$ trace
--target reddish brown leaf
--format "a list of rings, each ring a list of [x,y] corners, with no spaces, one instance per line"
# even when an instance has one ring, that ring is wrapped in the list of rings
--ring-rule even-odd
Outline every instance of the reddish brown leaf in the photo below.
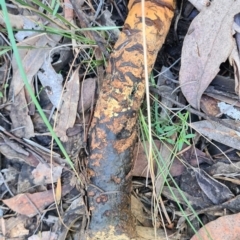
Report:
[[[143,142],[145,143],[137,143],[134,150],[134,165],[132,171],[132,176],[145,177],[150,177],[149,173],[147,172],[148,168],[148,162],[146,154],[144,147],[144,145],[148,146],[149,143],[147,142]],[[162,143],[158,140],[155,140],[154,143],[155,144],[157,149],[159,149],[161,144]]]
[[[218,218],[218,219],[207,224],[206,224],[204,228],[201,228],[198,232],[198,236],[197,234],[192,237],[191,240],[200,240],[198,239],[205,240],[211,240],[209,239],[218,240],[238,240],[240,235],[240,228],[239,224],[240,220],[240,213],[237,214],[231,215],[230,215]]]
[[[53,190],[47,190],[49,191],[40,192],[32,194],[27,193],[25,194],[20,194],[14,197],[4,200],[3,201],[9,208],[18,213],[21,214],[25,215],[29,217],[33,217],[34,216],[40,212],[40,213],[48,206],[52,203],[54,202]],[[73,187],[69,185],[64,185],[62,189],[62,196],[66,195]]]

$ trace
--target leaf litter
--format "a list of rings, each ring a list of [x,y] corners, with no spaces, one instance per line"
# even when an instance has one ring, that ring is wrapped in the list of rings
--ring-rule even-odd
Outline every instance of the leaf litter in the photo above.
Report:
[[[155,71],[161,75],[149,89],[157,102],[151,100],[154,111],[154,143],[155,153],[153,167],[156,178],[150,181],[148,152],[149,140],[140,137],[135,149],[135,161],[133,171],[132,211],[140,225],[138,229],[140,239],[155,239],[153,225],[158,228],[158,239],[165,239],[165,234],[162,230],[163,226],[167,227],[168,239],[197,239],[178,206],[179,202],[192,223],[203,239],[208,239],[209,232],[213,239],[233,239],[240,228],[228,222],[237,222],[239,217],[239,174],[240,170],[238,118],[239,78],[239,43],[234,41],[239,39],[239,21],[238,17],[240,1],[204,1],[196,7],[184,0],[179,17],[175,21],[175,28],[171,29],[162,55],[164,59],[159,59],[155,65]],[[0,67],[5,73],[0,72],[1,92],[3,96],[0,100],[1,125],[0,142],[1,161],[0,168],[0,194],[1,198],[0,217],[1,224],[0,233],[6,239],[17,237],[24,239],[41,239],[69,239],[70,235],[80,239],[89,218],[85,201],[84,185],[87,181],[87,176],[84,159],[88,153],[87,142],[87,134],[91,121],[108,54],[119,34],[119,29],[107,30],[103,33],[91,31],[76,32],[76,27],[99,26],[121,26],[127,13],[125,4],[121,0],[119,7],[108,3],[88,5],[84,0],[78,11],[74,3],[65,16],[71,24],[54,19],[52,15],[47,14],[38,6],[41,16],[9,8],[11,26],[17,29],[15,36],[27,78],[51,124],[56,126],[56,134],[60,137],[78,172],[78,177],[74,175],[68,163],[62,157],[55,143],[51,149],[51,136],[31,101],[23,84],[15,58],[10,51],[0,57]],[[191,113],[191,119],[186,130],[194,129],[194,134],[188,132],[192,138],[184,138],[178,125],[187,110]],[[155,192],[162,194],[157,203],[161,205],[161,214],[154,212],[156,221],[152,222],[152,197]],[[1,30],[1,46],[7,46],[5,39]],[[172,142],[180,142],[176,152]],[[67,29],[69,35],[62,36],[61,32]],[[22,7],[19,3],[12,2],[11,6]],[[0,25],[5,25],[0,11]],[[30,1],[26,8],[34,7]],[[78,230],[72,233],[68,228]],[[181,56],[181,66],[177,61]],[[197,110],[189,108],[188,103]],[[171,187],[166,185],[167,180]]]

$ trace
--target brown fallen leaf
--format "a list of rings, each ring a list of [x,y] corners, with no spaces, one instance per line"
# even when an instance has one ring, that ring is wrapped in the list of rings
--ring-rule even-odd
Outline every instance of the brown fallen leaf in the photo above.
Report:
[[[20,49],[19,52],[22,60],[22,64],[24,68],[25,73],[29,82],[31,82],[33,78],[33,77],[38,71],[42,65],[47,55],[50,50],[43,47],[48,44],[49,40],[46,34],[39,34],[39,35],[25,40],[21,42],[18,46],[27,46],[25,45],[35,46],[35,48],[33,49]],[[17,96],[24,86],[24,83],[21,77],[20,71],[19,69],[15,58],[14,57],[12,62],[13,72],[13,76],[10,88],[11,95],[13,91],[13,96]]]
[[[224,202],[234,197],[234,195],[228,187],[224,184],[220,182],[213,178],[204,171],[204,170],[195,168],[197,169],[194,169],[196,178],[198,184],[201,189],[212,202],[216,205],[222,204]]]
[[[50,168],[47,164],[41,163],[39,163],[37,167],[32,171],[32,174],[34,178],[34,180],[33,180],[36,185],[44,184],[48,184],[52,182],[57,182],[61,175],[63,167],[58,165],[59,166],[53,166]]]
[[[211,240],[209,239],[216,240],[238,240],[240,235],[240,229],[239,225],[240,219],[240,213],[237,214],[229,215],[222,217],[218,218],[218,219],[207,224],[202,228],[198,231],[198,234],[196,234],[190,239],[193,240]]]
[[[36,154],[26,151],[28,154],[24,154],[24,150],[22,148],[22,152],[15,150],[21,146],[19,146],[14,148],[14,146],[17,146],[17,144],[13,142],[12,141],[12,145],[7,144],[6,141],[5,142],[1,136],[0,138],[0,152],[5,156],[10,159],[18,160],[19,161],[23,161],[29,165],[35,167],[39,164],[39,160],[40,160]],[[3,135],[4,134],[0,135],[3,136]]]
[[[27,194],[20,194],[8,199],[4,200],[2,200],[4,204],[6,204],[9,208],[18,213],[30,217],[32,217],[39,213],[42,213],[43,210],[52,203],[54,202],[53,190],[47,190],[47,191],[35,193],[33,194],[25,193]],[[62,188],[62,196],[66,195],[69,191],[70,192],[73,187],[74,186],[68,185],[64,185]]]
[[[20,138],[26,138],[28,139],[35,136],[33,123],[32,122],[31,118],[28,113],[28,108],[24,89],[21,89],[17,96],[15,96],[14,101],[15,102],[11,105],[11,109],[10,116],[12,123],[11,128],[15,135],[16,136]]]
[[[147,174],[148,164],[148,160],[142,142],[141,144],[137,143],[134,150],[134,159],[135,159],[133,168],[131,172],[132,176],[143,177],[151,177],[149,176],[151,175]],[[195,167],[204,162],[209,162],[209,159],[207,158],[205,153],[196,148],[195,148],[193,152],[193,148],[189,148],[188,150],[184,152],[180,158],[187,162],[191,165]],[[169,170],[171,175],[175,177],[180,176],[185,169],[185,165],[181,162],[179,158],[175,158],[171,165],[170,170]],[[157,149],[159,149],[161,145],[161,142],[155,139],[154,144],[155,144]],[[154,166],[154,170],[156,170],[156,166]],[[148,145],[147,141],[145,144]]]
[[[87,78],[89,79],[85,79],[82,83],[80,97],[78,105],[78,112],[81,113],[90,108],[93,103],[94,99],[94,97],[96,89],[96,79],[94,78]]]
[[[218,106],[217,107],[218,101],[216,99],[211,97],[204,94],[201,98],[200,105],[200,106],[202,110],[205,114],[213,116],[218,116],[216,115],[220,114],[220,112]]]
[[[79,97],[79,68],[77,68],[74,72],[71,78],[67,83],[66,87],[66,91],[63,95],[63,103],[61,108],[57,126],[56,128],[56,132],[58,136],[65,143],[68,139],[66,132],[68,128],[72,128],[74,125],[76,117]]]
[[[37,21],[39,17],[37,16],[26,16],[28,17],[18,14],[20,15],[16,15],[8,13],[9,18],[11,26],[14,28],[18,29],[22,29],[26,20],[33,22],[36,22]],[[5,22],[3,17],[3,13],[4,12],[0,11],[0,24],[4,26],[5,26]]]
[[[63,80],[63,78],[61,74],[56,72],[51,63],[51,58],[50,60],[46,60],[42,65],[40,70],[38,71],[37,75],[43,87],[44,87],[48,97],[53,105],[54,106],[57,108],[59,107],[61,99],[63,88],[62,84]]]
[[[193,129],[209,138],[226,145],[236,149],[240,150],[240,144],[239,146],[240,137],[240,133],[227,127],[226,127],[219,123],[206,120],[196,122],[188,124],[193,128]],[[239,123],[235,121],[231,120],[224,120],[225,123],[231,124],[237,127],[239,127]]]
[[[58,234],[58,238],[56,239],[60,239],[62,240],[67,239],[67,234],[68,234],[70,230],[72,234],[73,233],[72,228],[76,222],[80,218],[83,223],[86,215],[87,208],[84,201],[82,195],[71,202],[71,205],[67,208],[62,216],[61,215],[62,219],[58,219],[52,230],[53,232],[57,232]],[[79,234],[82,236],[83,231],[81,230],[75,232],[78,237],[73,239],[79,239]],[[64,222],[65,226],[61,223]],[[64,227],[67,226],[68,226],[68,228]]]
[[[145,177],[150,177],[148,170],[148,161],[145,150],[144,145],[147,146],[148,146],[148,142],[147,141],[143,143],[137,143],[134,150],[134,163],[133,167],[132,172],[131,171],[132,176]],[[159,149],[161,144],[162,143],[158,140],[155,140],[154,143],[155,144],[157,149]],[[154,167],[155,169],[155,166]]]
[[[180,75],[180,83],[182,91],[190,104],[194,107],[199,109],[200,100],[201,96],[210,83],[217,74],[221,63],[226,61],[230,55],[235,45],[235,40],[232,35],[232,28],[235,15],[239,12],[240,6],[240,0],[232,1],[219,0],[217,1],[212,1],[209,6],[205,6],[198,15],[192,22],[184,41],[182,52]]]

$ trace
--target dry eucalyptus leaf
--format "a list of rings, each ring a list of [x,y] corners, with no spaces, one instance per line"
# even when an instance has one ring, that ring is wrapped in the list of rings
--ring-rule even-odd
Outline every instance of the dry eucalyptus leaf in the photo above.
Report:
[[[66,225],[67,226],[73,226],[76,221],[77,221],[80,217],[81,221],[85,221],[81,219],[84,219],[86,214],[86,206],[82,196],[80,196],[71,202],[71,204],[65,211],[63,217],[62,215],[62,219],[58,219],[52,230],[54,231],[52,232],[58,232],[58,240],[61,239],[61,240],[68,239],[67,236],[68,232],[69,234],[69,229],[65,227],[62,223],[63,221]],[[77,238],[73,238],[75,239],[79,239],[79,237]]]
[[[40,25],[35,21],[32,21],[32,20],[24,16],[20,16],[23,18],[23,29],[32,29],[29,31],[18,31],[15,35],[15,37],[18,42],[22,41],[26,38],[31,36],[36,35],[36,32],[32,30],[41,30],[41,29]]]
[[[230,0],[228,1],[222,0],[212,1],[209,6],[204,7],[194,20],[192,22],[184,41],[182,52],[180,75],[180,82],[182,91],[189,103],[194,107],[199,109],[200,99],[203,93],[213,79],[218,74],[220,64],[226,61],[233,49],[235,42],[235,40],[232,35],[232,30],[234,17],[240,10],[240,0]]]
[[[9,19],[10,19],[10,23],[13,28],[20,29],[24,28],[24,25],[28,25],[30,22],[33,23],[39,19],[39,17],[37,16],[26,16],[28,17],[21,15],[15,15],[8,13]],[[5,27],[5,22],[3,17],[3,13],[4,12],[0,11],[0,25],[4,25]]]
[[[28,113],[29,113],[28,106],[25,96],[25,91],[23,87],[18,94],[14,99],[14,103],[11,105],[11,109],[10,116],[12,123],[11,128],[15,135],[16,136],[20,138],[26,138],[28,139],[35,136],[33,123],[32,122],[31,118]]]
[[[64,167],[58,166],[53,166],[50,168],[47,164],[41,163],[39,163],[37,167],[32,171],[32,174],[34,178],[34,183],[37,185],[45,184],[49,184],[53,182],[55,183],[60,177],[62,173],[62,168]]]
[[[18,213],[30,217],[32,217],[40,213],[48,206],[54,202],[53,189],[42,192],[39,192],[31,194],[28,193],[24,194],[19,194],[13,197],[8,199],[2,200],[4,204],[6,204],[9,208]],[[70,192],[73,187],[74,186],[68,185],[64,185],[62,189],[62,196],[66,196],[65,195]]]
[[[19,51],[21,56],[23,67],[29,83],[32,81],[33,77],[38,71],[39,69],[42,65],[46,56],[49,51],[49,49],[44,48],[47,44],[49,40],[48,39],[45,34],[40,36],[36,36],[33,38],[24,40],[19,46],[25,46],[30,44],[30,46],[35,46],[35,48],[33,49],[28,49],[26,52],[26,49],[20,49]],[[11,84],[11,91],[13,91],[15,97],[22,90],[24,86],[24,82],[23,81],[15,58],[14,57],[12,62],[13,72],[13,78]]]
[[[66,87],[66,91],[63,95],[63,103],[61,107],[60,113],[57,126],[56,128],[56,132],[58,136],[63,142],[67,142],[68,138],[66,134],[67,129],[73,127],[75,122],[77,111],[79,96],[79,68],[77,68],[74,72],[71,78],[67,83]]]
[[[42,65],[41,68],[38,72],[37,75],[49,98],[52,104],[57,108],[59,107],[60,102],[63,88],[62,86],[63,78],[61,74],[56,73],[56,72],[52,66],[51,63],[51,59],[48,59],[48,57]]]
[[[217,205],[221,204],[226,201],[234,197],[233,193],[230,190],[227,186],[221,183],[207,174],[204,170],[200,169],[195,169],[195,173],[198,184],[202,190],[206,195],[213,203]]]
[[[219,102],[218,105],[218,107],[221,113],[226,115],[232,118],[232,119],[239,120],[240,120],[240,112],[239,108],[233,106],[232,104],[228,104],[224,102]]]
[[[240,150],[240,143],[239,145],[240,139],[240,132],[235,131],[216,122],[208,121],[209,120],[204,120],[196,122],[188,124],[193,128],[193,129],[209,138],[233,148]],[[232,120],[227,121],[225,120],[228,124],[232,124],[239,127],[239,123],[237,126],[237,122]]]
[[[78,112],[81,113],[90,108],[93,104],[96,87],[96,80],[98,79],[92,78],[87,78],[89,79],[84,79],[84,80],[81,85],[81,96],[79,100],[78,107]]]

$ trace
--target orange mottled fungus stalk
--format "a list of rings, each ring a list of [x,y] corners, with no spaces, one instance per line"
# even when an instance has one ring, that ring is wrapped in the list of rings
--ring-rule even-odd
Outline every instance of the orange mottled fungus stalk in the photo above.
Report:
[[[114,50],[110,57],[106,75],[96,107],[90,131],[90,156],[88,162],[88,172],[91,184],[88,187],[87,191],[91,216],[90,217],[90,224],[88,232],[88,239],[129,239],[136,237],[134,220],[131,214],[131,204],[130,200],[131,188],[131,181],[130,172],[132,167],[133,151],[137,135],[136,128],[137,115],[145,93],[144,62],[143,37],[142,24],[143,18],[141,0],[130,0],[128,7],[129,13],[119,38],[115,45]],[[169,29],[174,12],[175,5],[173,0],[145,0],[144,4],[145,10],[145,32],[147,55],[147,63],[148,71],[150,74],[156,59],[156,57],[164,42]]]

